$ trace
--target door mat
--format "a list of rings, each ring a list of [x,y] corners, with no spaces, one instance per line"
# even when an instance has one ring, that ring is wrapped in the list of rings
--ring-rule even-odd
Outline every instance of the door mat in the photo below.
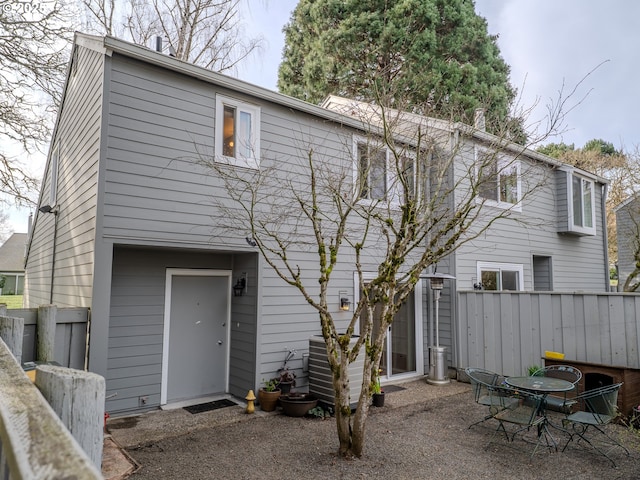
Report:
[[[182,408],[192,414],[200,413],[231,406],[236,406],[236,403],[228,399],[222,399],[201,404],[184,407]]]
[[[405,390],[407,388],[395,385],[384,385],[382,388],[382,389],[385,393],[389,393],[399,391]]]

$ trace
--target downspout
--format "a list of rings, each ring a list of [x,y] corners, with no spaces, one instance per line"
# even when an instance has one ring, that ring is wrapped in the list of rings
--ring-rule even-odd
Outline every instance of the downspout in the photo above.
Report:
[[[52,261],[51,274],[50,291],[50,295],[49,304],[53,304],[53,293],[54,283],[55,261],[56,251],[57,235],[58,227],[57,229],[58,221],[58,216],[59,212],[57,208],[56,208],[50,212],[54,214],[54,230],[52,252]]]
[[[608,250],[608,233],[607,229],[608,225],[607,223],[606,200],[608,189],[608,184],[604,183],[602,188],[601,201],[601,210],[603,230],[603,241],[604,257],[605,279],[606,291],[609,292],[611,291],[610,284],[609,263]]]

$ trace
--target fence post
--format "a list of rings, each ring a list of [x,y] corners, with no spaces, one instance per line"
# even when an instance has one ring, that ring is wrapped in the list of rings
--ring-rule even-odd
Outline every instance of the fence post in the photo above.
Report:
[[[0,303],[0,316],[6,316],[7,314],[7,304],[3,303]]]
[[[36,360],[43,362],[49,362],[54,361],[55,349],[55,342],[56,320],[57,307],[54,305],[42,305],[38,307],[37,326],[37,351]]]
[[[37,367],[36,385],[50,405],[85,452],[99,470],[101,466],[103,450],[103,436],[105,393],[105,381],[103,377],[94,373],[52,365],[41,365]]]
[[[22,363],[23,338],[24,334],[24,319],[22,318],[6,317],[6,308],[4,314],[0,313],[0,335],[20,366]]]

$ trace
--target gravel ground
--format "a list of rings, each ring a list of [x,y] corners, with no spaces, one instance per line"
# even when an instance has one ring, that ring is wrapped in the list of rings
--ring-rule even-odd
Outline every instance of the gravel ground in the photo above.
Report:
[[[364,455],[361,459],[344,460],[335,455],[338,447],[335,421],[310,418],[292,418],[279,414],[245,415],[240,407],[225,408],[228,420],[216,424],[215,415],[223,415],[217,411],[185,417],[154,416],[132,419],[116,419],[110,423],[112,435],[141,466],[131,479],[268,479],[300,477],[311,480],[380,478],[407,479],[507,479],[640,479],[640,433],[620,425],[610,426],[609,431],[621,438],[632,453],[628,457],[618,448],[611,454],[619,467],[613,468],[608,460],[580,444],[571,443],[564,453],[540,449],[531,460],[532,445],[518,438],[510,445],[499,435],[489,445],[496,424],[492,420],[469,430],[468,425],[481,418],[486,411],[473,402],[468,385],[452,382],[452,386],[432,386],[419,381],[410,383],[405,391],[388,393],[385,407],[370,409]],[[150,426],[152,418],[155,425],[165,424],[164,436]],[[551,431],[563,444],[568,437],[563,432]],[[534,433],[527,433],[526,438],[535,439]]]

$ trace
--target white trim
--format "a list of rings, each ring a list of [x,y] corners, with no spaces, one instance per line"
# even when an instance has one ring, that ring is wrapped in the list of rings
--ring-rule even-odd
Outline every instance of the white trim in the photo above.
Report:
[[[569,171],[567,177],[567,201],[568,229],[569,231],[585,235],[596,235],[597,232],[596,227],[596,198],[595,181],[574,171]],[[591,217],[592,227],[579,226],[574,223],[574,211],[573,204],[574,196],[573,181],[574,177],[580,179],[582,185],[582,180],[589,183],[591,191]],[[581,201],[583,212],[583,222],[584,220],[584,204],[583,202],[584,196],[582,196]]]
[[[411,378],[424,373],[424,361],[423,328],[424,317],[422,297],[423,291],[423,280],[419,279],[414,288],[414,305],[415,337],[416,370],[394,375],[390,375],[387,371],[387,377],[381,378],[381,382],[406,378]],[[359,302],[359,280],[358,273],[354,271],[354,305]],[[385,358],[386,366],[390,366],[390,360],[391,350],[390,345],[391,339],[388,333],[386,338],[387,346],[387,358]],[[375,279],[377,275],[372,272],[363,272],[363,280],[366,282]],[[354,331],[359,333],[360,329],[359,318],[354,327]]]
[[[496,166],[496,172],[498,176],[498,181],[502,177],[501,173],[507,168],[516,167],[516,178],[517,200],[515,203],[504,202],[500,200],[500,184],[497,185],[498,191],[496,192],[498,200],[489,199],[482,197],[478,194],[476,198],[476,203],[481,203],[487,206],[491,206],[502,209],[522,212],[522,198],[521,165],[521,161],[516,159],[506,158],[504,154],[500,154],[494,151]],[[488,152],[488,149],[474,144],[474,163],[476,167],[476,174],[480,164],[479,158],[482,152]]]
[[[255,169],[259,169],[260,159],[260,118],[261,112],[259,106],[246,103],[237,99],[217,94],[216,99],[215,122],[215,136],[214,141],[215,157],[216,161],[221,161],[231,165]],[[244,112],[251,115],[251,127],[250,142],[251,156],[243,156],[238,152],[235,157],[223,156],[224,105],[233,107],[239,112]]]
[[[228,270],[167,268],[165,282],[165,300],[164,317],[163,340],[162,366],[161,381],[161,397],[160,401],[161,405],[167,404],[168,384],[169,348],[170,323],[172,278],[174,276],[196,276],[219,277],[227,277],[227,311],[225,341],[226,349],[225,374],[225,391],[228,391],[229,374],[230,344],[231,299],[232,287],[232,271]]]
[[[506,271],[514,271],[518,273],[518,279],[519,287],[518,291],[524,291],[524,285],[523,264],[518,264],[502,263],[494,262],[478,261],[476,268],[476,274],[479,282],[483,281],[482,280],[481,271],[495,271],[499,272]]]
[[[52,150],[51,157],[50,181],[49,204],[51,207],[55,207],[57,203],[58,184],[59,168],[60,152],[59,143],[56,143]]]

